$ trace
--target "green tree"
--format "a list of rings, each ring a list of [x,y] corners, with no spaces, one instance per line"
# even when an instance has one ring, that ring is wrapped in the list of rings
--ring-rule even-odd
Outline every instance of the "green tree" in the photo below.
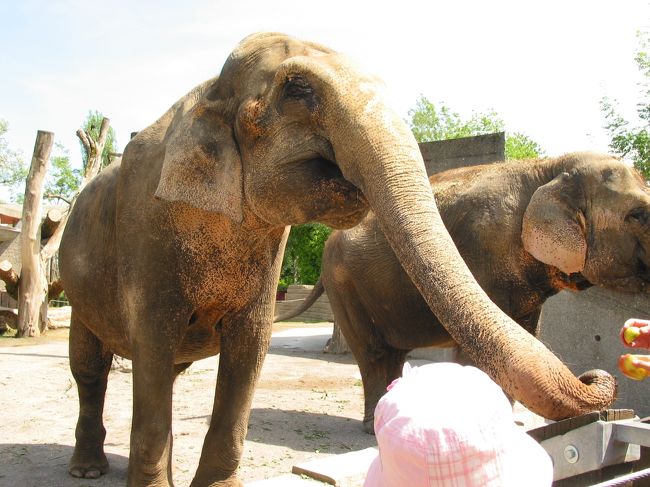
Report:
[[[9,191],[11,195],[11,199],[14,200],[19,197],[27,175],[28,169],[23,160],[22,154],[9,148],[5,135],[8,130],[8,123],[4,120],[0,119],[0,186],[6,187]]]
[[[330,228],[317,222],[292,227],[285,250],[280,279],[279,288],[284,289],[290,284],[313,284],[319,279],[321,268],[321,262],[324,244],[331,232]]]
[[[473,112],[469,119],[463,120],[461,116],[442,103],[437,106],[429,100],[422,94],[416,102],[416,107],[407,112],[410,118],[407,122],[418,142],[425,142],[452,139],[486,134],[505,131],[505,124],[495,111],[484,113]],[[541,157],[544,152],[538,143],[521,133],[506,134],[505,141],[505,154],[507,159],[521,159]]]
[[[52,201],[61,200],[69,202],[78,191],[87,165],[88,157],[85,146],[80,142],[82,156],[83,170],[72,167],[68,151],[58,142],[50,161],[50,168],[45,187],[45,199]],[[104,116],[99,111],[89,111],[82,128],[96,143],[99,138],[99,133]],[[109,164],[114,154],[118,150],[113,128],[109,127],[104,148],[102,152],[102,168]]]
[[[637,105],[638,124],[634,126],[618,112],[618,102],[607,97],[601,98],[600,107],[605,119],[605,127],[611,140],[609,147],[616,153],[630,160],[638,170],[642,173],[646,180],[650,180],[650,37],[650,31],[638,33],[640,46],[634,57],[643,79],[639,82],[640,89],[640,99]]]
[[[94,111],[90,110],[82,127],[96,142],[98,140],[102,121],[104,117],[104,115],[98,111]],[[102,168],[106,167],[112,161],[112,155],[118,152],[117,141],[113,127],[109,127],[104,148],[102,152]],[[88,155],[83,144],[80,143],[84,171],[86,167],[88,159]]]
[[[51,156],[49,173],[45,185],[45,199],[52,201],[61,200],[68,202],[78,190],[81,177],[81,171],[72,167],[67,150],[59,143],[55,143],[55,153]]]

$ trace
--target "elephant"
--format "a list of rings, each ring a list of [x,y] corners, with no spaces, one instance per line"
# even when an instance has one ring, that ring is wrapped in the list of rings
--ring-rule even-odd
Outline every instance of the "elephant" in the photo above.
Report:
[[[354,227],[372,207],[404,266],[448,331],[469,350],[475,350],[477,362],[522,402],[546,417],[567,417],[610,405],[615,395],[615,379],[605,372],[577,379],[545,346],[526,334],[488,299],[459,256],[438,214],[417,143],[400,115],[386,103],[385,87],[379,79],[362,71],[348,58],[321,45],[276,33],[257,33],[242,40],[230,54],[218,75],[194,88],[151,125],[137,133],[124,149],[122,160],[101,172],[80,194],[70,214],[60,248],[60,273],[72,310],[70,337],[70,367],[78,388],[79,414],[69,472],[75,477],[95,478],[107,471],[102,414],[112,354],[133,359],[133,411],[127,484],[131,486],[172,486],[171,451],[172,386],[178,373],[197,360],[220,353],[212,416],[191,486],[242,486],[237,470],[243,448],[253,393],[270,340],[275,295],[285,243],[291,225],[315,221],[340,229]],[[502,354],[480,355],[485,343]]]
[[[637,173],[616,158],[598,153],[572,153],[557,158],[523,161],[512,161],[450,170],[431,176],[429,180],[443,221],[460,253],[476,279],[494,303],[533,336],[539,335],[538,321],[544,301],[561,290],[579,291],[595,286],[626,292],[648,292],[650,288],[650,197],[647,186]],[[323,255],[321,276],[311,292],[297,308],[277,317],[276,322],[290,319],[309,308],[323,292],[327,292],[335,320],[355,357],[360,369],[364,391],[364,430],[373,433],[375,406],[389,384],[400,375],[407,354],[415,348],[428,346],[455,347],[456,341],[445,329],[442,321],[428,306],[393,252],[375,215],[370,212],[359,225],[351,229],[334,231],[327,240]],[[468,361],[460,349],[460,361]]]

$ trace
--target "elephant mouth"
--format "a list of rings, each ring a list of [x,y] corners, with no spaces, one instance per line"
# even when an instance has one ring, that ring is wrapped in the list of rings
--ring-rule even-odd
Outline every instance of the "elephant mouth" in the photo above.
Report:
[[[643,283],[646,291],[650,289],[650,270],[649,266],[645,262],[645,261],[639,258],[637,261],[637,276]]]
[[[369,208],[369,203],[362,190],[346,179],[336,162],[322,157],[316,157],[302,162],[306,165],[319,168],[315,172],[318,176],[318,180],[313,188],[314,202],[317,206],[316,213],[320,215],[319,221],[337,229],[348,228],[355,225],[366,215]],[[324,204],[319,204],[319,193],[325,196],[322,200]]]
[[[639,272],[628,276],[614,277],[601,278],[598,286],[611,289],[625,293],[646,293],[650,292],[650,278],[646,264],[641,264]]]

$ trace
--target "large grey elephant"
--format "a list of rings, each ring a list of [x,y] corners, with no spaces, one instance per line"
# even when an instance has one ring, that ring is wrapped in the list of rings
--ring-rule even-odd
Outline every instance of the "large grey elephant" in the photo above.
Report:
[[[648,292],[650,288],[650,195],[644,182],[635,171],[611,156],[591,153],[576,153],[553,159],[510,162],[452,170],[432,176],[430,180],[440,214],[464,260],[481,286],[498,306],[531,334],[538,336],[538,320],[544,300],[564,289],[579,291],[594,285],[623,292]],[[399,376],[407,353],[418,347],[431,346],[448,347],[456,345],[456,340],[446,331],[442,321],[431,310],[400,264],[383,232],[376,216],[371,211],[360,225],[348,230],[334,231],[324,246],[322,277],[301,306],[275,319],[280,322],[302,313],[326,290],[336,321],[360,367],[365,396],[364,429],[372,433],[375,406],[392,380]],[[485,352],[500,354],[500,349]]]
[[[193,89],[158,120],[129,141],[120,164],[109,167],[84,189],[72,211],[60,249],[61,276],[73,310],[70,334],[70,367],[77,383],[80,405],[75,448],[68,470],[76,477],[96,477],[107,470],[102,412],[112,354],[133,359],[134,399],[128,479],[129,486],[171,485],[171,408],[173,382],[178,373],[194,361],[220,352],[213,412],[192,486],[242,486],[236,474],[246,433],[252,394],[269,344],[276,286],[289,225],[317,220],[337,228],[352,227],[373,208],[400,261],[449,331],[508,392],[544,416],[561,418],[608,406],[616,393],[614,378],[605,374],[579,381],[552,353],[508,318],[486,296],[460,258],[438,214],[417,143],[401,118],[384,103],[380,81],[361,72],[346,58],[322,46],[269,32],[248,37],[231,53],[219,76]]]

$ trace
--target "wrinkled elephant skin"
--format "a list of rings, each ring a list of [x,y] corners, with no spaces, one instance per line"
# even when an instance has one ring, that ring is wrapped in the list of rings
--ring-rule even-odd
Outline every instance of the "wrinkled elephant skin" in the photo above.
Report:
[[[531,334],[538,336],[538,320],[544,300],[563,289],[579,291],[594,285],[622,292],[648,292],[650,277],[650,197],[644,183],[636,173],[617,159],[593,153],[581,153],[539,161],[519,161],[451,170],[431,177],[430,181],[443,220],[461,254],[478,282],[497,305]],[[340,327],[360,367],[365,395],[364,429],[372,432],[375,405],[392,380],[400,375],[406,354],[414,348],[429,346],[451,347],[456,343],[429,308],[401,266],[371,211],[358,227],[334,232],[326,242],[321,279],[301,306],[277,319],[285,320],[304,312],[326,288],[336,322]]]

